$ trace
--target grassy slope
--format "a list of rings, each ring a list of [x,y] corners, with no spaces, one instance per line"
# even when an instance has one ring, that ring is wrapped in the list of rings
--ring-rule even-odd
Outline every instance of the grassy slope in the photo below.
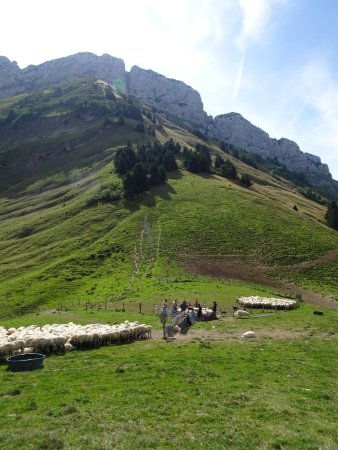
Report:
[[[139,316],[128,302],[128,312],[76,309],[53,314],[46,312],[0,321],[6,326],[67,322],[88,323],[139,320],[160,328],[158,318],[152,314],[150,306],[166,298],[201,298],[205,304],[215,300],[228,309],[237,295],[271,295],[263,287],[230,281],[205,279],[181,271],[180,262],[183,255],[236,255],[236,259],[281,266],[314,258],[338,246],[337,234],[322,225],[324,211],[322,207],[299,196],[289,183],[282,183],[235,160],[240,173],[249,172],[256,182],[249,191],[218,177],[203,177],[180,170],[164,185],[132,201],[85,207],[86,202],[103,185],[116,179],[112,169],[112,150],[102,151],[112,146],[124,143],[131,127],[105,134],[100,153],[86,144],[69,164],[44,166],[37,177],[27,179],[0,197],[1,220],[0,225],[0,316],[17,314],[31,308],[56,306],[60,300],[75,301],[113,299],[140,300],[148,304],[148,314]],[[203,339],[167,344],[155,340],[47,358],[44,371],[12,375],[0,365],[0,447],[33,449],[186,448],[193,449],[250,448],[271,449],[335,448],[336,435],[335,334],[337,313],[326,309],[324,316],[313,316],[313,308],[304,305],[298,310],[273,317],[235,321],[229,317],[217,322],[194,325],[194,330],[218,332],[213,341]],[[302,271],[301,283],[334,294],[335,263],[324,264],[319,278],[317,268]],[[167,133],[157,135],[162,141],[172,136],[184,144],[193,144],[197,138],[163,120]],[[242,342],[237,338],[251,327],[259,334],[256,342]],[[292,334],[284,339],[276,339],[281,331]],[[261,332],[271,333],[269,338],[260,337]],[[295,203],[299,209],[298,214],[291,209]]]
[[[102,127],[104,116],[93,114],[88,122],[88,105],[85,118],[69,112],[67,127],[75,127],[82,138],[69,153],[45,161],[35,173],[22,180],[19,171],[10,190],[1,194],[0,253],[1,299],[0,314],[16,313],[42,304],[55,305],[61,300],[110,299],[139,299],[154,303],[165,293],[169,296],[195,296],[203,293],[207,298],[218,295],[217,281],[209,283],[209,295],[203,287],[205,281],[183,272],[180,266],[181,260],[186,255],[211,257],[229,255],[236,259],[248,261],[252,265],[283,266],[315,258],[338,246],[338,234],[324,226],[324,208],[300,196],[291,184],[277,180],[232,158],[240,173],[248,172],[256,182],[250,191],[220,177],[193,175],[183,170],[173,173],[167,183],[133,200],[86,207],[87,200],[93,197],[100,187],[117,180],[113,170],[112,157],[116,146],[131,141],[149,140],[148,136],[135,132],[133,119],[128,119],[125,127]],[[65,87],[65,96],[60,98],[48,90],[42,94],[47,98],[41,124],[50,144],[54,145],[55,115],[64,103],[71,102],[78,109],[85,97],[91,98],[90,111],[110,107],[115,112],[125,104],[123,99],[107,100],[102,85],[78,83],[73,90]],[[322,267],[320,280],[309,271],[304,271],[297,277],[303,284],[330,294],[336,294],[332,281],[337,268],[334,264]],[[199,139],[158,115],[157,120],[164,126],[156,135],[162,142],[172,137],[184,145],[193,146]],[[31,131],[25,124],[21,131],[21,139],[29,140]],[[16,101],[34,102],[40,107],[40,98],[20,97]],[[229,284],[226,295],[241,294]],[[94,127],[96,134],[86,141],[87,133]],[[220,151],[214,144],[210,144],[214,154]],[[185,281],[196,282],[194,290]],[[299,207],[298,213],[292,209],[295,204]],[[3,152],[9,152],[5,145]]]
[[[334,260],[314,267],[302,269],[296,272],[288,271],[284,274],[290,279],[300,285],[303,285],[310,289],[321,292],[321,293],[333,296],[337,299],[338,297],[338,259]]]
[[[265,188],[276,198],[280,193],[277,187],[255,185],[255,190],[247,190],[219,177],[194,175],[182,170],[172,175],[168,183],[133,201],[99,205],[91,208],[84,207],[86,202],[100,186],[115,179],[111,158],[108,153],[105,160],[80,175],[80,179],[66,185],[44,190],[37,195],[35,189],[27,188],[26,195],[15,199],[1,198],[1,208],[4,213],[0,228],[3,237],[0,247],[2,309],[3,313],[46,302],[52,304],[62,299],[115,297],[123,294],[129,298],[158,297],[164,290],[157,284],[164,280],[182,281],[190,278],[179,269],[180,254],[230,255],[271,264],[288,264],[314,258],[337,246],[338,238],[336,233],[282,204],[276,207],[277,200],[271,201],[262,194]],[[138,273],[133,277],[136,262],[139,266]],[[308,202],[298,197],[299,202]],[[24,237],[27,228],[29,235]]]
[[[336,420],[336,344],[332,334],[336,328],[337,312],[326,310],[324,316],[313,316],[311,307],[304,305],[298,310],[263,319],[234,320],[228,317],[217,322],[194,325],[193,329],[210,329],[215,326],[218,334],[212,339],[197,338],[168,344],[156,340],[139,342],[130,345],[104,347],[98,350],[75,352],[62,357],[54,356],[47,359],[43,371],[27,373],[7,373],[4,366],[0,366],[0,446],[4,448],[47,449],[106,449],[159,448],[218,449],[229,448],[244,449],[334,449],[337,437]],[[64,313],[23,317],[4,323],[17,326],[38,323],[73,321],[83,323],[100,321],[121,322],[126,318],[143,320],[161,326],[153,316],[136,316],[126,313],[78,311]],[[302,333],[307,337],[263,338],[265,331],[278,335],[282,330]],[[253,342],[244,342],[237,338],[248,328],[253,328],[259,337]]]

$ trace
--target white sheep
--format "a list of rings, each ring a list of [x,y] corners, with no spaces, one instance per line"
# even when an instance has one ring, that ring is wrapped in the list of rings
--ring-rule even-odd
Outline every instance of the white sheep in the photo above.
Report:
[[[65,351],[67,352],[75,350],[75,348],[70,342],[66,342],[65,345]]]
[[[32,347],[25,347],[23,350],[23,354],[34,353],[34,348]]]
[[[248,331],[244,333],[243,333],[241,337],[247,339],[252,338],[256,338],[256,333],[251,330]]]
[[[82,326],[70,322],[67,324],[47,324],[41,327],[33,325],[16,329],[14,327],[7,329],[0,326],[0,358],[15,353],[39,352],[47,354],[55,352],[61,353],[72,350],[75,348],[81,349],[96,348],[102,345],[116,344],[151,337],[152,326],[141,324],[137,321],[133,322],[126,321],[118,325],[90,324]]]

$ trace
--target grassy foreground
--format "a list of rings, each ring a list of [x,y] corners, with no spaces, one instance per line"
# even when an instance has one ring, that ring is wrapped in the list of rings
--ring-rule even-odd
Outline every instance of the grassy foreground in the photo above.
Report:
[[[335,449],[337,440],[336,375],[337,347],[334,334],[337,324],[337,312],[326,310],[324,316],[313,316],[311,307],[303,305],[299,310],[261,319],[235,320],[229,316],[219,321],[195,325],[190,332],[202,332],[191,340],[179,336],[173,344],[156,339],[120,346],[113,346],[47,358],[44,370],[25,373],[9,373],[4,365],[0,367],[0,447],[20,449],[123,449],[146,448],[171,449],[179,448],[194,449]],[[72,319],[78,321],[121,321],[130,315],[102,311],[92,314],[86,311],[74,311],[55,314],[52,321],[58,322]],[[30,316],[4,322],[8,325],[51,322],[51,317],[42,315]],[[243,341],[238,337],[248,328],[253,328],[258,336],[256,341]],[[154,316],[144,316],[143,320],[159,327],[158,319]],[[273,337],[263,336],[268,330]],[[291,332],[287,338],[282,333]]]

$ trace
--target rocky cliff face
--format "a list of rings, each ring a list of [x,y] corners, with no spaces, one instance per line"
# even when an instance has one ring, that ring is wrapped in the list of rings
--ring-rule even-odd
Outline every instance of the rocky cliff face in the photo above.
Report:
[[[46,62],[37,66],[29,66],[21,71],[22,78],[25,84],[29,88],[39,88],[63,82],[67,82],[82,77],[88,77],[101,79],[110,83],[117,79],[126,81],[126,75],[124,61],[106,54],[99,56],[89,53],[82,53]]]
[[[316,174],[322,176],[331,176],[327,164],[322,164],[320,158],[317,156],[302,152],[297,144],[290,140],[283,138],[278,140],[270,138],[268,133],[253,125],[238,113],[230,113],[221,115],[215,117],[213,123],[208,129],[208,134],[213,137],[232,145],[237,148],[246,150],[251,153],[259,155],[265,158],[276,159],[285,165],[291,171]]]
[[[7,58],[0,57],[0,98],[4,98],[9,96],[42,88],[59,83],[68,82],[79,78],[86,77],[101,79],[110,83],[116,80],[123,80],[126,84],[126,75],[124,61],[106,54],[99,56],[89,53],[79,53],[79,54],[57,59],[35,66],[32,65],[22,70],[15,63],[11,63]]]
[[[173,79],[169,79],[157,73],[150,70],[145,70],[134,65],[128,75],[128,92],[146,104],[155,107],[158,111],[166,113],[168,116],[180,121],[192,127],[197,127],[206,126],[209,120],[207,115],[203,109],[203,104],[199,93],[184,83]]]
[[[37,66],[30,66],[22,70],[13,62],[4,57],[0,57],[0,98],[3,98],[60,83],[74,80],[83,77],[92,77],[111,83],[117,80],[122,80],[125,84],[129,94],[133,95],[144,103],[153,107],[158,111],[166,114],[170,119],[180,122],[190,128],[205,132],[211,137],[264,157],[275,158],[284,164],[289,170],[304,173],[313,184],[321,187],[322,191],[334,193],[338,199],[338,183],[333,181],[327,165],[322,164],[319,157],[302,152],[296,143],[284,138],[279,140],[271,139],[267,133],[253,125],[238,113],[231,113],[218,116],[213,119],[205,113],[199,93],[183,82],[167,78],[155,72],[134,66],[129,73],[126,72],[123,60],[107,55],[98,56],[91,53],[80,53],[75,55],[46,62]]]
[[[20,93],[24,91],[24,87],[20,80],[20,76],[21,72],[16,62],[11,62],[7,57],[0,56],[0,98],[4,98],[12,96]]]

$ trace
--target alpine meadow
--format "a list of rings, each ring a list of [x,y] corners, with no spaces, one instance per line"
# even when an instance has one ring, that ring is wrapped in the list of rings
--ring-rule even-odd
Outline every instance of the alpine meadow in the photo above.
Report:
[[[254,449],[337,449],[337,418],[338,183],[318,157],[301,151],[296,143],[284,138],[276,140],[235,112],[212,117],[206,114],[198,92],[181,82],[135,66],[127,73],[123,61],[108,55],[81,53],[21,69],[4,57],[0,59],[0,448],[7,449]],[[8,359],[39,352],[47,356],[41,370],[11,372]],[[240,297],[251,298],[252,307],[241,307]],[[271,299],[271,306],[262,308],[264,298]],[[48,333],[48,347],[40,340]],[[254,331],[249,339],[242,333]]]

